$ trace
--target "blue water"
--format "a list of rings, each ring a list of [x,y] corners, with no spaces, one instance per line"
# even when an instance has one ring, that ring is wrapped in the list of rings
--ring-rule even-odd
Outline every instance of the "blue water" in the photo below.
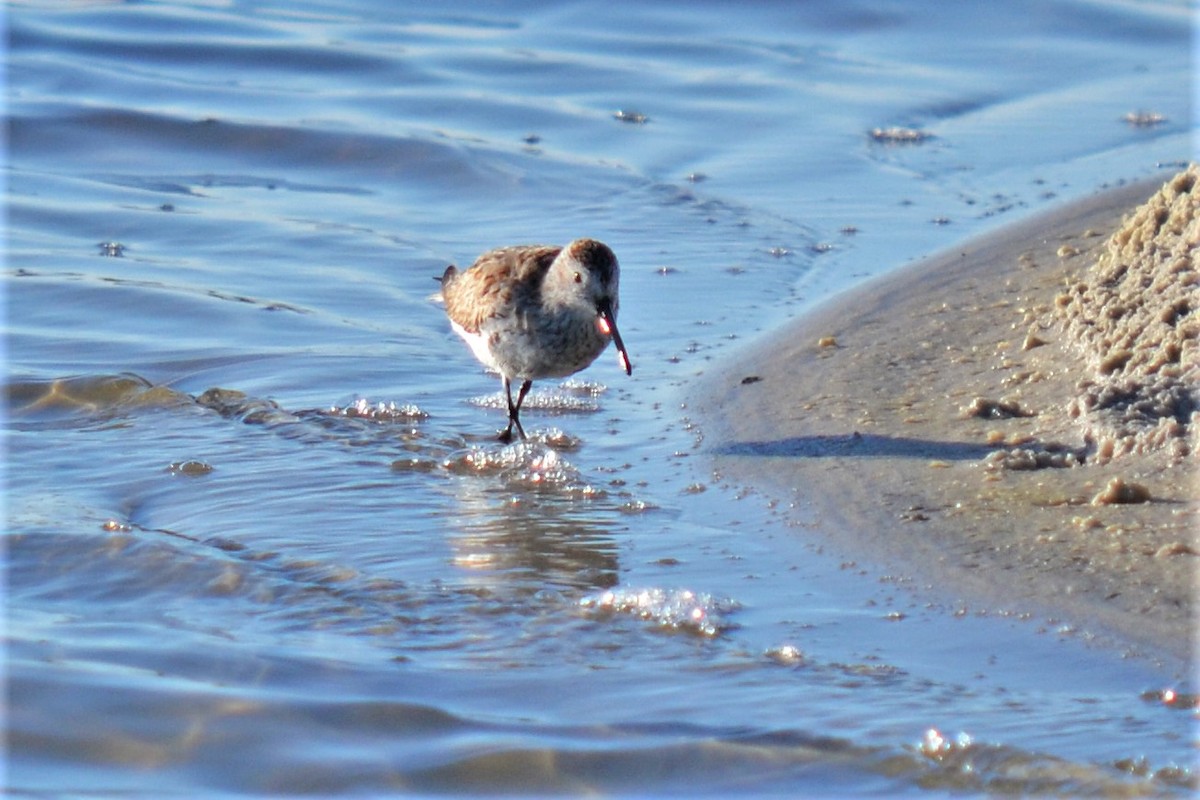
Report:
[[[48,3],[8,8],[6,567],[7,792],[15,796],[238,796],[272,794],[934,795],[948,793],[1185,794],[1194,787],[1195,713],[1157,701],[1157,691],[1188,684],[1188,667],[1090,640],[1086,630],[905,583],[902,565],[854,563],[781,518],[770,498],[715,477],[684,398],[709,366],[833,292],[981,231],[1194,157],[1192,4],[1019,0],[1007,3],[605,3],[407,4],[328,2]],[[524,418],[534,442],[501,447],[498,382],[479,368],[431,300],[435,276],[493,246],[587,236],[610,243],[622,263],[621,329],[636,369],[627,379],[610,352],[570,384],[538,383]],[[897,127],[929,135],[917,144],[876,141],[871,131]],[[1144,110],[1165,120],[1139,127],[1123,117]]]

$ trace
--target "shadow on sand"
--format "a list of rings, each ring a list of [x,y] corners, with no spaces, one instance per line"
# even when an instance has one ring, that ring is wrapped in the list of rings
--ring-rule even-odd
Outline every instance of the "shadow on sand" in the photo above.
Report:
[[[950,461],[979,460],[996,448],[984,444],[941,441],[853,432],[849,434],[828,434],[792,437],[771,441],[751,441],[725,443],[714,449],[718,455],[775,457],[814,458],[845,457],[878,457],[934,459]]]

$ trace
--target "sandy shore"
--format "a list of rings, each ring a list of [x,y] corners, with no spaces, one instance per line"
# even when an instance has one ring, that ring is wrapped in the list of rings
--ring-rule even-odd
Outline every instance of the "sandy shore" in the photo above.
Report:
[[[1073,301],[1063,295],[1095,264],[1124,217],[1156,193],[1167,177],[1116,189],[1003,229],[837,297],[711,375],[694,400],[719,472],[728,480],[760,488],[790,504],[789,518],[850,558],[861,558],[958,597],[971,609],[1035,614],[1121,647],[1174,660],[1193,658],[1194,594],[1200,548],[1196,530],[1200,502],[1191,432],[1129,453],[1098,442],[1081,413],[1080,394],[1096,368],[1068,323],[1055,321]]]

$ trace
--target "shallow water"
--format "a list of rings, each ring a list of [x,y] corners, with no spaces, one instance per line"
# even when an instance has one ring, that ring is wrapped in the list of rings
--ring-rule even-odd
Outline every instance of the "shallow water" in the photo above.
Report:
[[[836,551],[836,532],[713,474],[686,393],[710,363],[833,291],[999,223],[1191,157],[1189,6],[1177,3],[1021,2],[990,6],[821,2],[738,7],[659,2],[628,9],[593,3],[439,5],[436,11],[332,0],[306,3],[30,4],[9,11],[7,318],[7,790],[12,794],[510,793],[923,795],[950,792],[1184,794],[1194,787],[1194,701],[1162,702],[1166,688],[1190,690],[1184,665],[1122,648],[1073,622],[989,607],[905,580],[902,566],[850,562]],[[498,387],[447,329],[430,278],[496,244],[565,241],[584,234],[608,241],[623,263],[621,327],[636,370],[626,379],[611,352],[574,381],[537,383],[525,420],[533,441],[502,447]],[[896,126],[933,135],[917,143],[878,141],[869,132]],[[1166,118],[1140,127],[1122,118],[1141,110]]]

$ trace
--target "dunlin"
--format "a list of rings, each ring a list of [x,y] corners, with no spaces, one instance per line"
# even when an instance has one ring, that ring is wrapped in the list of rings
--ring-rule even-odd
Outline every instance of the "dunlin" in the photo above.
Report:
[[[511,442],[514,429],[521,439],[526,438],[518,413],[534,379],[567,377],[589,366],[612,341],[616,343],[621,367],[630,375],[633,369],[617,328],[619,265],[611,249],[599,241],[583,238],[564,246],[531,245],[502,248],[483,253],[465,272],[449,265],[441,279],[443,301],[453,329],[465,340],[478,360],[501,375],[508,406],[508,425],[499,435],[500,441]],[[512,382],[520,382],[514,403]]]

